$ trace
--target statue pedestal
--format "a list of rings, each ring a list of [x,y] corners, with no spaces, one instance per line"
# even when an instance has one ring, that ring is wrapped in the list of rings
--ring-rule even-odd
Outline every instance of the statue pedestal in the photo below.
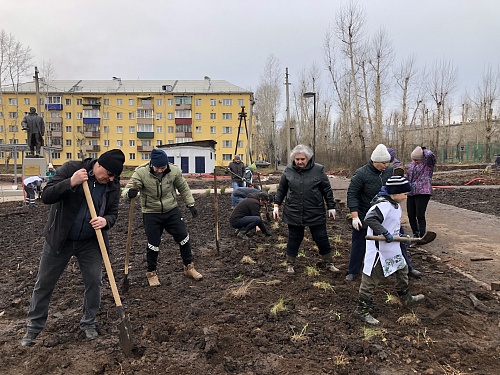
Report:
[[[47,163],[44,157],[40,157],[42,158],[36,157],[27,157],[25,156],[23,160],[22,171],[23,178],[31,176],[39,176],[44,178],[46,174]]]

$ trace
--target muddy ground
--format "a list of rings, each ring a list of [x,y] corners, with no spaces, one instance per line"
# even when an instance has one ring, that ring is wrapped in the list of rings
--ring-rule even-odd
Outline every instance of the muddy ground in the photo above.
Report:
[[[346,209],[339,209],[337,220],[329,222],[328,228],[337,266],[343,271],[335,276],[318,266],[318,256],[313,242],[305,238],[295,275],[286,274],[284,265],[287,228],[281,223],[271,223],[273,236],[268,238],[256,234],[249,243],[237,238],[228,224],[231,197],[227,194],[219,195],[219,251],[215,240],[213,195],[201,194],[196,197],[199,216],[194,220],[185,209],[195,256],[196,267],[204,276],[204,281],[196,282],[184,277],[177,244],[164,234],[159,261],[160,288],[149,288],[145,275],[145,257],[146,243],[139,206],[135,207],[132,235],[132,247],[129,292],[120,294],[133,328],[134,355],[125,357],[118,344],[117,314],[107,277],[104,282],[101,312],[98,317],[98,339],[86,341],[78,327],[83,289],[77,262],[71,262],[54,292],[47,327],[39,336],[35,346],[27,349],[18,345],[25,331],[25,320],[43,241],[41,233],[49,209],[42,204],[33,210],[21,207],[19,201],[0,204],[2,262],[0,266],[0,374],[58,374],[72,375],[91,374],[386,374],[500,374],[500,328],[498,295],[479,286],[427,254],[424,247],[412,250],[412,261],[426,275],[420,280],[411,279],[412,291],[426,295],[426,302],[412,310],[404,309],[395,299],[394,278],[389,278],[378,288],[374,315],[383,323],[375,328],[366,326],[353,315],[359,282],[347,283],[343,280],[349,258],[350,228],[344,219]],[[500,200],[495,198],[498,189],[467,190],[465,195],[459,195],[457,189],[441,189],[434,199],[464,207],[464,202],[486,201],[485,194],[490,194],[489,204],[471,204],[471,208],[498,215]],[[128,202],[121,201],[119,219],[111,234],[111,259],[119,290],[122,282],[129,207]],[[197,178],[189,181],[192,188],[207,189],[214,182]],[[464,185],[455,176],[445,181],[446,185]],[[283,312],[275,307],[281,301],[284,306]],[[228,186],[227,180],[221,180],[219,185]],[[471,295],[478,299],[474,308]]]

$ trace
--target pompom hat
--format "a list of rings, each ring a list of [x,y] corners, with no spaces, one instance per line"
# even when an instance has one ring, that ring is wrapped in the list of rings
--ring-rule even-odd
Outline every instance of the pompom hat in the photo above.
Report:
[[[374,150],[371,155],[371,161],[376,162],[390,162],[391,158],[391,156],[389,152],[388,151],[386,146],[382,144],[378,144]]]
[[[411,159],[414,160],[420,160],[424,159],[424,155],[423,150],[420,146],[418,146],[412,151],[411,155]]]
[[[399,176],[391,176],[387,181],[385,187],[386,185],[386,190],[388,194],[392,195],[393,194],[407,193],[411,191],[411,187],[410,184],[406,178]]]

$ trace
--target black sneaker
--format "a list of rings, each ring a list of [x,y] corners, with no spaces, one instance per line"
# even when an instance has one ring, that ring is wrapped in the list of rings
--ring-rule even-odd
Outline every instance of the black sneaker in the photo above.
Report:
[[[32,346],[35,344],[34,341],[38,335],[38,333],[27,331],[21,341],[21,346],[26,346],[24,347]]]
[[[89,328],[84,330],[85,335],[88,340],[92,340],[98,337],[98,333],[97,333],[96,329],[92,328]]]
[[[353,274],[349,274],[345,277],[345,281],[353,281],[360,275]]]

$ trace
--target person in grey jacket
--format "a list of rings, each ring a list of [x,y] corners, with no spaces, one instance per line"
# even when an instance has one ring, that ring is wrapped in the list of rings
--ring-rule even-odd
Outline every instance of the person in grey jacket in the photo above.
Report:
[[[122,197],[134,198],[140,191],[140,197],[144,226],[147,238],[147,271],[146,275],[150,286],[159,286],[160,284],[157,273],[157,266],[162,233],[165,229],[180,246],[180,252],[184,267],[184,272],[186,276],[198,281],[204,277],[195,269],[192,262],[193,258],[189,234],[181,212],[177,203],[177,192],[178,190],[194,219],[198,215],[193,196],[187,183],[179,167],[173,164],[169,164],[167,154],[162,150],[153,148],[150,161],[137,167],[122,192]]]
[[[326,227],[327,206],[329,218],[335,219],[335,204],[331,185],[322,165],[314,162],[312,150],[304,145],[299,144],[291,152],[290,156],[292,163],[286,167],[283,173],[275,196],[273,214],[275,221],[279,216],[279,207],[284,201],[283,220],[288,225],[289,235],[286,252],[287,260],[287,272],[294,273],[294,267],[299,248],[304,236],[305,226],[309,227],[313,239],[318,247],[320,255],[327,269],[333,272],[340,271],[333,265],[332,250],[328,238]]]
[[[43,118],[36,113],[36,108],[30,106],[30,111],[23,119],[21,125],[22,125],[22,129],[27,131],[27,142],[29,146],[30,150],[30,156],[35,157],[35,148],[36,150],[36,157],[42,157],[40,153],[41,152],[41,148],[44,144],[43,138],[45,130],[45,126]]]

